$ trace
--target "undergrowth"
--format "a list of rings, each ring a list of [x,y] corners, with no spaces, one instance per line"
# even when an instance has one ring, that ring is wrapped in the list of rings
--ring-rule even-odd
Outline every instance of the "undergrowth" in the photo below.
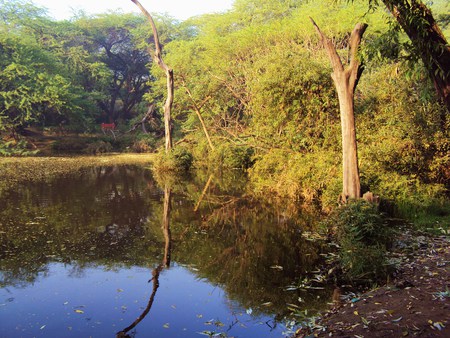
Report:
[[[385,216],[378,211],[377,205],[361,200],[354,200],[338,208],[330,215],[326,221],[327,226],[332,229],[335,234],[337,243],[339,247],[339,264],[343,272],[343,278],[355,283],[370,283],[385,280],[392,268],[388,263],[387,255],[388,249],[394,233],[394,229],[390,227]]]

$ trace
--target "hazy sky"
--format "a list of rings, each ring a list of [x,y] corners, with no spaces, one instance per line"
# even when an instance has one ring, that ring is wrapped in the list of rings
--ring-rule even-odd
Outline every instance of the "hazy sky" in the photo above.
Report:
[[[140,2],[150,13],[167,13],[177,19],[183,20],[196,15],[217,12],[222,12],[230,9],[234,0],[140,0]],[[120,9],[124,12],[139,12],[137,6],[130,0],[31,0],[37,5],[45,7],[49,10],[49,15],[56,19],[67,19],[71,17],[73,10],[83,9],[89,14],[97,14],[106,12],[110,10]]]

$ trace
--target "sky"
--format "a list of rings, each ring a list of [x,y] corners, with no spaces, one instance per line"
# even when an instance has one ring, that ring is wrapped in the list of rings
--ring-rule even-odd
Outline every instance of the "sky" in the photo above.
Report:
[[[125,13],[130,12],[140,13],[138,7],[130,0],[32,0],[33,3],[41,7],[46,7],[50,16],[58,20],[69,19],[72,15],[73,11],[84,10],[88,14],[95,14],[104,13],[110,10],[115,10],[119,9]],[[151,13],[167,13],[171,16],[180,20],[184,20],[190,17],[202,14],[218,12],[222,12],[231,9],[234,0],[140,0],[140,3]]]

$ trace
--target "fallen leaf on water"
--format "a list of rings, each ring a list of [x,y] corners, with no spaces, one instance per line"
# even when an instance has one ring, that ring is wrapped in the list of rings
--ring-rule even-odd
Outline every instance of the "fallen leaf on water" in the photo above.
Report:
[[[368,326],[370,323],[370,321],[369,321],[365,318],[361,316],[361,319],[364,324]]]
[[[42,330],[47,326],[45,325],[44,325],[40,327],[40,330]]]
[[[85,312],[82,310],[77,309],[75,310],[74,311],[74,312],[79,314],[83,314]]]
[[[356,311],[352,312],[356,315],[359,315],[358,311]]]
[[[434,322],[432,325],[440,331],[446,326],[441,322]]]
[[[297,286],[288,286],[283,290],[286,291],[295,291],[299,289]]]
[[[401,316],[398,318],[391,321],[395,323],[396,322],[398,322],[402,320],[402,316]]]
[[[167,329],[169,328],[169,323],[166,323],[162,326]]]

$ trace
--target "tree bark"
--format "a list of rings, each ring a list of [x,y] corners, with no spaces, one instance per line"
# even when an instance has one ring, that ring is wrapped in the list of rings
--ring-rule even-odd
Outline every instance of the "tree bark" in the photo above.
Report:
[[[174,93],[174,81],[173,70],[165,64],[162,58],[161,45],[160,46],[159,36],[153,19],[149,12],[142,6],[138,0],[130,0],[136,4],[149,21],[154,35],[155,50],[153,54],[153,58],[160,68],[165,72],[167,80],[167,97],[164,106],[165,139],[165,150],[167,154],[172,148],[172,134],[171,115],[171,111],[173,103]]]
[[[367,24],[359,23],[356,25],[351,34],[349,43],[350,47],[350,51],[349,56],[350,62],[345,68],[331,40],[324,35],[311,17],[310,19],[329,57],[333,69],[332,78],[335,84],[339,100],[341,124],[342,138],[343,168],[343,182],[342,201],[346,202],[349,197],[353,199],[360,198],[361,193],[360,188],[360,181],[357,150],[356,132],[354,110],[354,93],[359,79],[362,73],[363,68],[357,57],[357,51],[361,41],[362,36],[367,28]]]
[[[408,36],[423,62],[428,71],[429,75],[433,82],[437,93],[450,113],[450,46],[434,18],[429,8],[419,0],[414,0],[410,1],[404,0],[383,0],[383,2]],[[442,123],[445,124],[445,116],[443,116],[444,120]]]

